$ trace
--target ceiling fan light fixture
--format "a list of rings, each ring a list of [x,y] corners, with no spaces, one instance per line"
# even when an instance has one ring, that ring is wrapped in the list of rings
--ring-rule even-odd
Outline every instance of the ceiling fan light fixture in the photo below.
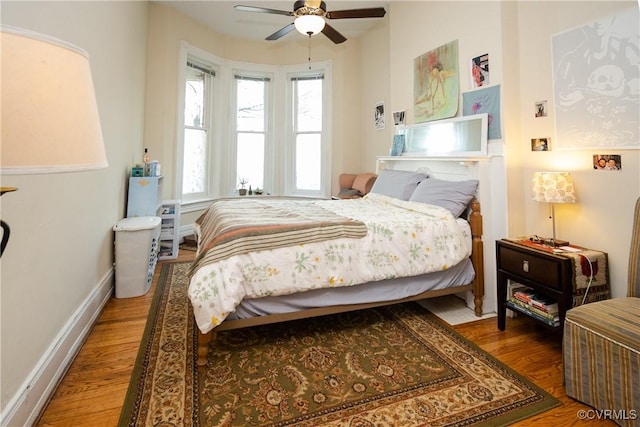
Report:
[[[322,31],[325,25],[325,21],[323,17],[318,15],[303,15],[297,17],[294,22],[295,27],[297,31],[304,35],[313,35],[317,34]]]

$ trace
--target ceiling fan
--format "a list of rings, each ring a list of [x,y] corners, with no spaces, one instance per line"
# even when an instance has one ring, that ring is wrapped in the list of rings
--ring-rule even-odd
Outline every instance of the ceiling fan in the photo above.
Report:
[[[332,11],[327,11],[325,2],[320,0],[299,0],[294,2],[293,11],[287,11],[250,6],[236,5],[235,9],[241,11],[274,14],[295,17],[294,22],[284,27],[267,37],[266,40],[276,40],[287,34],[295,28],[302,34],[311,36],[321,32],[336,44],[346,41],[345,37],[332,27],[326,23],[326,19],[376,18],[385,16],[386,12],[383,7]]]

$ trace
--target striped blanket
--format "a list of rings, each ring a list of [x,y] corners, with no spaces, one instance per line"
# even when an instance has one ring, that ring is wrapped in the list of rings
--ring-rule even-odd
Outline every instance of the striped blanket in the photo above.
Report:
[[[244,199],[222,199],[214,201],[207,211],[196,220],[196,230],[198,237],[198,252],[190,271],[190,275],[201,265],[226,259],[232,256],[251,252],[322,241],[338,238],[361,238],[367,235],[366,225],[362,222],[338,215],[319,206],[313,201],[307,201],[284,199],[267,199],[248,198]]]

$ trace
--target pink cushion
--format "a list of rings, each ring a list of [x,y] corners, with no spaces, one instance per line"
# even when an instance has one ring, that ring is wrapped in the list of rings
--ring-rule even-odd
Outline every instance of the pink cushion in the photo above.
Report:
[[[376,175],[372,173],[364,173],[360,174],[355,178],[351,188],[358,190],[362,195],[366,194],[370,191],[372,186],[376,179]]]

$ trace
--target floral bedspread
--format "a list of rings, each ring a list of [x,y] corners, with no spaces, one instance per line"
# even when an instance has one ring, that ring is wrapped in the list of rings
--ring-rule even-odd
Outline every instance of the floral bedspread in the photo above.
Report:
[[[200,265],[193,273],[190,281],[189,295],[200,332],[206,333],[222,322],[244,299],[290,294],[320,288],[347,286],[393,278],[411,276],[448,269],[470,255],[469,237],[448,210],[434,205],[403,201],[378,194],[371,193],[362,199],[332,200],[319,200],[315,203],[341,216],[364,222],[367,227],[367,235],[362,238],[342,238],[235,255],[220,261]],[[294,210],[296,201],[290,200]]]
[[[334,213],[311,200],[300,200],[261,198],[236,198],[215,200],[206,212],[195,221],[198,232],[198,252],[190,271],[197,269],[203,264],[213,263],[240,254],[333,239],[338,237],[359,238],[366,236],[368,232],[365,223]]]

